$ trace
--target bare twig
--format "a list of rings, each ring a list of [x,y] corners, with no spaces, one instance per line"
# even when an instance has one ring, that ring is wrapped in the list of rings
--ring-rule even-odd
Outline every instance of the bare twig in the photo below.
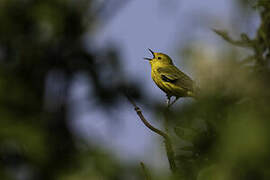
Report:
[[[166,133],[169,134],[169,117],[168,119],[169,111],[169,107],[168,105],[164,111],[164,128]]]
[[[140,162],[141,167],[145,177],[145,180],[151,180],[150,174],[148,172],[143,162]]]
[[[158,134],[164,138],[165,147],[166,147],[167,156],[170,166],[171,171],[174,172],[176,171],[176,165],[174,159],[174,152],[173,150],[171,141],[168,135],[162,131],[158,129],[153,126],[147,121],[143,115],[141,110],[136,104],[133,100],[132,98],[127,95],[126,96],[129,101],[133,106],[137,114],[146,127],[147,127],[152,131]]]

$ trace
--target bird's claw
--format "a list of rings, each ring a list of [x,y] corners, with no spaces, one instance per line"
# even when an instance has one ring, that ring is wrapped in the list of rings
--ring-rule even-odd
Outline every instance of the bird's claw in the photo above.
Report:
[[[179,98],[180,97],[175,97],[175,98],[171,103],[170,101],[171,97],[168,97],[167,102],[167,106],[168,108],[174,104]]]
[[[170,102],[171,97],[169,96],[167,96],[167,100],[166,101],[167,107],[170,107],[171,103]]]

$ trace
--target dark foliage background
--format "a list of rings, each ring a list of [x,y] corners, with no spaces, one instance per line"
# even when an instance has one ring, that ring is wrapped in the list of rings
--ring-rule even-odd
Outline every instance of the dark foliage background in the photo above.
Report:
[[[105,20],[108,15],[105,6],[94,1],[67,1],[57,0],[41,1],[31,0],[25,1],[9,0],[0,2],[0,87],[0,115],[1,119],[0,132],[0,179],[42,179],[46,180],[53,179],[73,179],[73,175],[77,172],[85,172],[80,176],[74,176],[75,179],[86,177],[92,179],[100,176],[106,179],[124,179],[125,173],[132,174],[136,169],[118,164],[110,155],[97,148],[85,143],[80,139],[76,138],[68,126],[68,117],[69,105],[68,96],[72,81],[76,74],[83,73],[87,75],[94,90],[94,96],[98,104],[102,104],[105,109],[111,108],[118,101],[120,93],[127,85],[112,78],[108,82],[107,77],[115,77],[122,72],[116,48],[112,47],[96,50],[87,50],[83,39],[85,34],[91,32],[98,22],[98,18]],[[129,86],[136,95],[136,89],[130,80]],[[111,7],[120,5],[116,3]]]
[[[201,97],[195,102],[189,105],[186,105],[172,114],[174,132],[178,137],[175,141],[177,156],[179,179],[197,179],[202,180],[207,179],[240,179],[247,180],[270,179],[270,165],[268,162],[270,158],[269,129],[269,117],[270,113],[269,104],[270,100],[269,87],[270,73],[269,68],[270,56],[269,51],[270,13],[270,5],[269,1],[260,0],[258,1],[239,1],[238,4],[244,11],[250,13],[255,10],[260,13],[261,23],[254,38],[243,33],[237,38],[230,37],[230,33],[224,30],[213,30],[233,47],[224,50],[218,55],[219,61],[217,62],[206,61],[207,56],[196,52],[191,46],[184,51],[184,56],[190,60],[195,62],[193,66],[197,74],[201,88]],[[235,49],[237,47],[245,48],[250,50],[244,53],[244,58],[240,59],[238,53]]]
[[[123,100],[123,92],[127,92],[137,101],[150,106],[149,99],[143,96],[136,81],[131,79],[118,78],[124,77],[119,57],[120,49],[113,45],[99,49],[86,47],[84,39],[87,33],[91,45],[91,36],[95,35],[94,30],[99,24],[108,22],[125,2],[117,1],[103,4],[96,1],[79,0],[75,1],[49,0],[45,1],[39,0],[1,0],[0,5],[0,161],[0,178],[10,180],[17,179],[22,180],[79,179],[141,179],[145,177],[137,164],[133,165],[121,163],[107,151],[85,142],[74,134],[69,126],[69,118],[68,113],[72,111],[69,99],[69,92],[76,74],[81,73],[86,75],[93,90],[88,99],[92,99],[106,111],[112,108]],[[153,179],[196,179],[200,180],[237,179],[249,180],[270,179],[270,133],[269,129],[270,105],[269,77],[270,47],[270,4],[268,0],[247,1],[239,0],[238,5],[247,13],[259,12],[261,19],[261,23],[254,38],[244,33],[237,39],[230,37],[229,33],[223,30],[213,30],[232,46],[221,51],[216,62],[207,61],[208,57],[195,49],[191,44],[180,50],[180,54],[191,63],[201,88],[201,95],[199,99],[171,110],[169,127],[174,149],[176,154],[177,170],[176,174],[165,177],[160,177],[150,172]],[[234,46],[250,49],[251,53],[247,53],[244,59],[240,59]],[[161,105],[154,105],[149,108],[156,112],[157,116],[161,114]]]

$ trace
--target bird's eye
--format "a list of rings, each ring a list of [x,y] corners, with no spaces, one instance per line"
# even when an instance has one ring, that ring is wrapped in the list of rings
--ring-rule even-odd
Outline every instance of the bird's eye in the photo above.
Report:
[[[158,57],[158,59],[161,59],[161,57]]]

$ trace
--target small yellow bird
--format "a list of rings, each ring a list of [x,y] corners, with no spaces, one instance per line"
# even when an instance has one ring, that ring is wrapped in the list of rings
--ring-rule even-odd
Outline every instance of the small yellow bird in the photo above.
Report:
[[[152,53],[153,57],[154,58],[143,58],[149,61],[151,65],[151,75],[153,80],[159,88],[165,92],[167,96],[167,103],[168,107],[175,103],[180,97],[195,97],[195,91],[194,93],[195,86],[194,82],[191,78],[181,71],[173,64],[172,60],[168,55],[161,53],[156,53],[151,50],[152,49],[147,49]],[[172,96],[175,96],[174,102],[170,103],[170,101]]]

